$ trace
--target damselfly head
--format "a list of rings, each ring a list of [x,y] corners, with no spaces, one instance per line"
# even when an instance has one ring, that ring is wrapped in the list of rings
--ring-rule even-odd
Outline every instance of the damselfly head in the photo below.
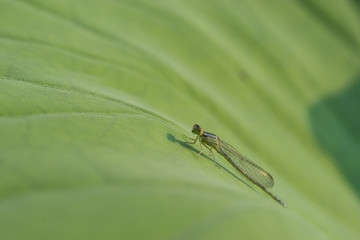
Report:
[[[202,130],[199,125],[195,124],[193,127],[192,132],[193,133],[197,135],[200,135]]]

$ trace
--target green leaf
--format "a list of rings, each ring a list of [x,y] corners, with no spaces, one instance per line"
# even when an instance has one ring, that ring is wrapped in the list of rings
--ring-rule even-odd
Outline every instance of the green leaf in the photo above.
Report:
[[[360,109],[359,6],[350,1],[263,1],[125,1],[2,0],[0,7],[0,239],[310,239],[359,239],[360,206],[359,199]],[[207,150],[196,160],[200,147],[184,143],[184,134],[190,136],[193,123],[198,123],[207,131],[215,133],[272,174],[276,182],[272,192],[288,204],[288,209],[284,208],[243,176],[217,153],[214,161]]]

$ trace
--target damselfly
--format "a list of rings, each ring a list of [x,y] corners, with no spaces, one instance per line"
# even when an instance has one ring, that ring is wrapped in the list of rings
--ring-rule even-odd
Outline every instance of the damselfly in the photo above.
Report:
[[[239,171],[244,175],[252,182],[258,186],[275,200],[285,207],[288,206],[280,199],[267,189],[273,186],[274,182],[273,177],[269,173],[259,166],[257,165],[241,154],[233,147],[229,144],[223,141],[217,136],[214,134],[204,131],[199,125],[195,124],[191,132],[197,135],[193,142],[187,142],[193,144],[194,144],[199,140],[201,151],[198,153],[197,158],[203,151],[203,145],[211,151],[209,152],[213,155],[212,149],[216,149],[214,150],[221,155],[235,167]]]

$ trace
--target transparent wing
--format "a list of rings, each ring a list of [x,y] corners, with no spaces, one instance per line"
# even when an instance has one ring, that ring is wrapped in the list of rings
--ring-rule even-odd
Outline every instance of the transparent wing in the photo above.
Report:
[[[234,148],[229,144],[225,142],[220,140],[220,145],[217,149],[218,153],[222,155],[236,168],[245,175],[252,181],[258,185],[260,185],[266,188],[272,187],[274,185],[274,181],[271,175],[266,171],[257,165],[241,154]]]

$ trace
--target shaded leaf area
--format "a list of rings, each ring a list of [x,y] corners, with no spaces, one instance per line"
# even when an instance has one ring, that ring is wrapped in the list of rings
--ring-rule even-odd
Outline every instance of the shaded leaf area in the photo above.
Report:
[[[241,237],[252,239],[359,239],[360,207],[358,197],[347,181],[357,190],[354,157],[357,153],[356,115],[350,115],[355,107],[357,83],[350,85],[359,71],[359,13],[353,2],[301,1],[126,1],[2,0],[0,5],[0,231],[2,239],[234,239]],[[199,151],[199,146],[184,143],[183,134],[189,135],[193,123],[198,123],[206,130],[216,134],[272,174],[275,180],[273,192],[289,205],[286,210],[248,181],[220,156],[208,157],[206,150],[198,160],[194,157]],[[343,163],[338,160],[346,150],[351,150]],[[334,150],[334,139],[341,140],[340,147]]]
[[[357,77],[352,84],[351,84],[345,89],[336,94],[333,94],[314,105],[310,111],[310,118],[314,133],[320,144],[331,155],[342,172],[357,193],[360,194],[360,177],[358,173],[360,169],[360,111],[360,77]]]

